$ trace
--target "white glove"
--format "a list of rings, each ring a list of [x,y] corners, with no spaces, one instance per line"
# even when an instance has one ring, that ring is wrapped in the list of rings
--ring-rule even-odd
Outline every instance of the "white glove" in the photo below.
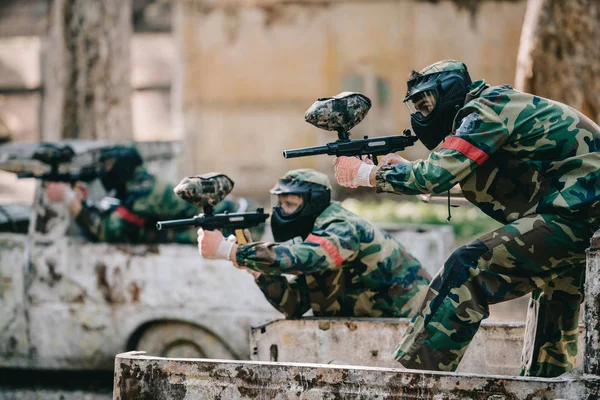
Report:
[[[365,162],[355,157],[350,157],[343,156],[335,158],[334,163],[335,176],[339,184],[346,187],[355,188],[359,186],[364,186],[371,187],[370,178],[371,171],[376,167],[370,162]]]
[[[198,236],[198,246],[200,254],[205,258],[210,259],[219,259],[230,260],[230,252],[236,241],[235,235],[231,235],[225,240],[221,232],[217,230],[215,231],[206,231],[201,228],[197,230]]]

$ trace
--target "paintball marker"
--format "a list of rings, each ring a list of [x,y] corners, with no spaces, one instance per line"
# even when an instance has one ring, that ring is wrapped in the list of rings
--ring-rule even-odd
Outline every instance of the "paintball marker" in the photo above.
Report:
[[[71,147],[67,145],[54,144],[50,143],[42,143],[33,154],[32,159],[42,162],[50,167],[50,172],[40,174],[36,174],[32,172],[23,172],[17,173],[17,178],[35,178],[44,181],[63,182],[73,184],[78,181],[91,182],[99,176],[98,168],[92,165],[83,167],[79,172],[60,172],[60,165],[71,162],[75,155],[75,153]]]
[[[265,222],[269,216],[262,208],[258,208],[256,212],[232,213],[213,213],[214,207],[229,194],[235,184],[225,174],[209,173],[204,175],[185,178],[173,189],[177,196],[190,203],[202,208],[204,213],[192,218],[167,221],[159,221],[156,226],[157,230],[195,227],[210,230],[220,229],[235,232],[239,244],[247,243],[246,239],[243,234],[243,229],[253,227]]]
[[[378,156],[403,150],[407,147],[414,145],[417,140],[416,136],[411,135],[410,129],[404,130],[403,135],[386,136],[370,138],[366,136],[362,139],[350,140],[350,130],[364,119],[371,106],[371,100],[361,93],[349,92],[343,92],[336,96],[328,98],[320,98],[305,112],[305,120],[318,128],[338,132],[338,140],[322,146],[304,148],[282,151],[285,159],[325,154],[338,156],[368,156],[376,165]]]

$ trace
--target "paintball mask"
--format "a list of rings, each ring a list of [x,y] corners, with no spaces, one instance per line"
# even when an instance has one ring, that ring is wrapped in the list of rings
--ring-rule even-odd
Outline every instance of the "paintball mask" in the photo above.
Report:
[[[458,111],[463,105],[471,83],[471,79],[464,63],[451,60],[444,60],[436,63],[419,72],[413,71],[407,85],[407,93],[404,101],[408,108],[411,118],[411,125],[417,137],[429,150],[433,150],[451,131],[454,119]]]
[[[99,161],[102,167],[100,177],[101,182],[106,191],[116,190],[118,196],[124,193],[126,184],[133,176],[135,168],[143,164],[142,159],[137,149],[132,146],[117,145],[112,147],[101,149],[99,157]]]
[[[302,169],[288,172],[270,191],[274,205],[271,220],[271,227],[275,241],[284,242],[299,236],[304,240],[313,229],[317,217],[331,204],[331,186],[326,175],[310,169]],[[302,203],[299,208],[289,214],[285,212],[278,200],[280,195],[293,194],[302,197]]]

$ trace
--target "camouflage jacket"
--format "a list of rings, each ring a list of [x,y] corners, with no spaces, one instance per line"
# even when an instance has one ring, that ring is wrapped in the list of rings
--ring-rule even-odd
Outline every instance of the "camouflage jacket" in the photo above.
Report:
[[[196,229],[192,228],[177,230],[156,230],[156,221],[190,218],[202,212],[199,208],[177,197],[173,191],[173,186],[148,173],[141,165],[135,170],[133,178],[127,183],[125,196],[119,199],[121,203],[114,209],[104,213],[94,206],[84,206],[76,220],[86,236],[91,240],[105,242],[148,243],[165,243],[170,242],[195,244],[197,240]],[[218,213],[226,211],[234,212],[240,207],[237,201],[226,198],[215,207],[214,212]]]
[[[453,134],[446,138],[440,150],[431,153],[428,159],[382,167],[376,174],[378,192],[382,191],[409,194],[445,192],[459,182],[466,199],[496,220],[505,224],[531,214],[555,214],[585,220],[596,226],[600,219],[600,128],[581,113],[561,103],[514,90],[508,85],[491,87],[481,80],[472,84],[466,101],[454,121]]]
[[[387,233],[376,228],[363,219],[341,207],[339,203],[333,202],[316,220],[311,234],[303,242],[286,244],[259,242],[238,246],[236,257],[237,264],[262,273],[256,281],[270,303],[289,318],[300,317],[311,308],[315,316],[338,316],[401,317],[411,316],[420,308],[430,277],[426,270],[394,239]],[[290,281],[280,274],[298,275]]]

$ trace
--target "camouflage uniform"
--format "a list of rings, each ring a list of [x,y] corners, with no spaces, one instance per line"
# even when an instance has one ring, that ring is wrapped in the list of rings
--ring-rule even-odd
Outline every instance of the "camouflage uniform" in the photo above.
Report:
[[[166,230],[157,231],[156,226],[156,221],[189,218],[202,212],[199,208],[177,197],[173,190],[173,186],[148,173],[141,165],[135,169],[132,179],[127,182],[125,196],[120,199],[120,205],[115,209],[108,212],[102,212],[96,207],[85,206],[75,220],[90,240],[105,242],[151,243],[162,243],[171,242],[195,244],[197,240],[196,229]],[[235,201],[231,199],[225,199],[214,207],[214,213],[226,212],[234,212],[244,205],[245,200]]]
[[[509,85],[491,87],[481,80],[472,84],[464,105],[455,117],[453,130],[439,151],[432,152],[426,160],[383,167],[376,174],[378,191],[411,194],[444,192],[459,183],[467,199],[492,218],[506,225],[456,250],[430,285],[425,306],[417,316],[396,352],[396,358],[407,368],[454,371],[483,319],[489,315],[488,305],[519,297],[533,291],[527,321],[528,332],[523,354],[523,374],[549,377],[559,375],[573,368],[577,351],[578,319],[583,290],[585,254],[591,235],[600,225],[600,128],[581,113],[563,104],[514,90]],[[438,70],[457,67],[456,62],[437,65]]]
[[[304,241],[298,239],[284,243],[260,242],[237,246],[236,259],[237,264],[262,273],[256,281],[270,303],[288,318],[299,318],[312,307],[314,316],[367,317],[405,317],[414,315],[421,306],[430,278],[426,270],[394,239],[387,233],[376,228],[363,219],[345,209],[338,202],[332,202],[317,217],[311,232]],[[307,175],[310,180],[310,170],[297,170],[296,172]],[[281,274],[297,275],[289,281]]]

